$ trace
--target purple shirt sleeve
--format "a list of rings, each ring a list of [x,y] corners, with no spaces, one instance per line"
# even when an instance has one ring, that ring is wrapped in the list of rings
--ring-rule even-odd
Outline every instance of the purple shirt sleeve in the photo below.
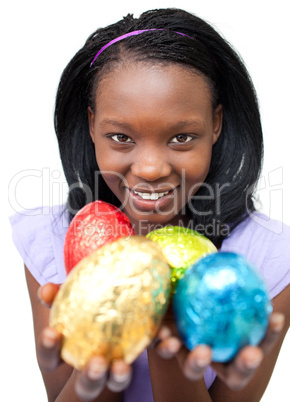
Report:
[[[48,282],[52,282],[58,284],[63,282],[65,278],[65,272],[63,256],[63,250],[64,240],[68,225],[67,213],[64,209],[64,205],[52,208],[45,207],[33,209],[16,214],[10,217],[10,222],[12,226],[12,235],[14,243],[25,264],[35,279],[42,285]]]
[[[280,293],[290,282],[290,227],[278,221],[271,220],[261,213],[255,213],[235,229],[229,237],[223,242],[221,250],[235,252],[243,255],[258,271],[265,281],[268,289],[271,300]]]

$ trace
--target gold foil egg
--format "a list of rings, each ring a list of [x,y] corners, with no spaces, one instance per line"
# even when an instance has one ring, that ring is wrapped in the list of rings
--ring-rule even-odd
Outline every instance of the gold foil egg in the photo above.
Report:
[[[170,268],[160,248],[157,244],[143,236],[132,236],[128,238],[121,238],[100,248],[80,261],[69,274],[60,288],[50,312],[50,325],[63,335],[63,342],[60,356],[69,364],[78,369],[82,369],[92,355],[103,355],[110,361],[122,357],[129,365],[150,344],[156,334],[168,304],[170,291]]]
[[[183,277],[185,270],[199,259],[210,253],[216,252],[217,250],[213,243],[207,238],[196,231],[180,226],[165,226],[165,227],[149,232],[146,237],[151,239],[159,244],[168,262],[172,269],[171,275],[172,287],[174,290],[179,279]]]

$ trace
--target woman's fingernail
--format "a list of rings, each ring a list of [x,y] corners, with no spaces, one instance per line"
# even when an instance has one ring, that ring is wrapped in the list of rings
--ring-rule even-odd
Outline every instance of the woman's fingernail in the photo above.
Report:
[[[197,355],[191,360],[192,364],[191,364],[193,368],[203,369],[210,365],[211,361],[211,352],[208,346],[200,344],[200,345],[197,346],[196,351],[196,353],[198,348],[198,355]]]
[[[171,332],[168,327],[162,326],[159,331],[158,336],[159,339],[163,340],[169,337],[170,337],[171,333]]]
[[[248,360],[246,364],[247,368],[253,370],[258,368],[263,358],[263,356],[258,356],[254,359],[249,361]]]
[[[37,291],[37,296],[40,301],[41,301],[41,289],[43,288],[39,287]]]
[[[285,321],[285,318],[283,314],[279,313],[275,313],[272,317],[271,319],[272,327],[275,332],[279,332],[283,329]]]
[[[190,365],[192,369],[205,369],[211,363],[210,359],[206,358],[200,358],[198,359],[193,359],[190,361]]]
[[[118,383],[122,383],[128,380],[128,377],[129,373],[113,373],[112,376],[113,374],[113,379]]]
[[[177,353],[180,349],[181,347],[181,343],[178,338],[172,338],[170,341],[169,345],[168,343],[168,351],[173,354]]]
[[[195,364],[197,368],[203,369],[207,367],[210,363],[211,362],[207,359],[200,359],[196,361]]]
[[[50,305],[46,303],[43,299],[42,294],[42,287],[39,287],[37,291],[37,294],[38,300],[42,306],[47,307],[45,308],[50,308]]]
[[[56,336],[55,331],[49,328],[46,328],[43,333],[43,341],[42,339],[43,345],[47,348],[51,348],[55,346],[57,337]]]
[[[39,287],[37,291],[37,296],[39,301],[42,305],[46,306],[46,303],[43,301],[42,296],[42,287]]]
[[[88,372],[88,377],[92,380],[98,380],[102,378],[105,374],[107,370],[107,366],[99,363],[95,363],[93,362],[89,365]]]

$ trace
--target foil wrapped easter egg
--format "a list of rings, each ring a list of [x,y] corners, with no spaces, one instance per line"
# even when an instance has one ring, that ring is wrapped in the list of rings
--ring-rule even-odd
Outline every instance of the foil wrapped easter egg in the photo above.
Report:
[[[219,252],[215,254],[207,255],[187,270],[184,276],[178,283],[173,301],[174,312],[177,328],[187,348],[191,350],[198,344],[207,344],[212,348],[213,356],[213,361],[225,362],[231,360],[241,348],[247,345],[257,345],[265,335],[269,316],[272,310],[265,283],[252,266],[241,256],[234,253]]]
[[[110,361],[122,357],[129,365],[152,342],[167,308],[170,290],[170,268],[158,245],[150,240],[143,236],[133,236],[126,238],[120,238],[103,246],[80,261],[70,273],[60,288],[50,312],[50,325],[63,335],[63,342],[60,356],[69,364],[78,369],[82,369],[92,355],[103,355]]]
[[[146,236],[159,244],[172,269],[171,275],[172,285],[173,289],[174,289],[178,281],[184,274],[185,270],[200,258],[210,253],[216,252],[217,250],[213,243],[207,238],[196,231],[179,226],[165,226],[165,227],[152,231]]]
[[[66,272],[69,273],[74,266],[86,256],[105,244],[115,240],[120,237],[126,237],[134,234],[134,231],[127,216],[115,206],[105,202],[98,200],[83,207],[75,216],[71,222],[66,234],[64,246],[64,260]]]

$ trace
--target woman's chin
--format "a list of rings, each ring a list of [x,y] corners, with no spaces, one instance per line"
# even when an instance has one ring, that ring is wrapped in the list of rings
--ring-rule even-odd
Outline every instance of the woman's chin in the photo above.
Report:
[[[139,214],[127,212],[125,209],[125,214],[129,217],[130,221],[134,228],[136,234],[145,235],[151,231],[168,225],[175,225],[182,226],[186,224],[186,216],[177,215],[174,213],[168,213],[160,214],[160,212],[153,212],[145,214],[146,213]]]

